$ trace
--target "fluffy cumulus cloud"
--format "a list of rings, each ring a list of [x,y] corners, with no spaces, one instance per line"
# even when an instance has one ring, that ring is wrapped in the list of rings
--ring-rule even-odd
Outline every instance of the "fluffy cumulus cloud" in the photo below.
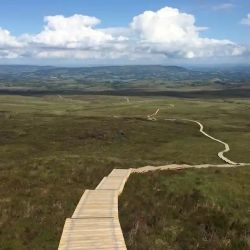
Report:
[[[248,14],[247,15],[247,16],[241,20],[241,22],[242,24],[250,26],[250,13]]]
[[[177,57],[192,58],[199,57],[222,56],[237,55],[241,54],[243,49],[232,42],[228,40],[220,40],[204,38],[200,37],[200,32],[206,28],[196,26],[194,16],[189,14],[183,13],[176,9],[167,7],[155,12],[151,11],[147,11],[140,15],[133,18],[133,21],[130,26],[139,34],[141,46],[152,53],[163,53],[167,56],[172,57]]]
[[[9,31],[0,27],[0,58],[17,58],[19,55],[22,44],[19,42],[18,42],[16,38],[12,36],[11,35]]]
[[[242,55],[245,49],[229,40],[220,40],[201,37],[202,31],[207,28],[195,26],[195,16],[182,12],[174,8],[166,7],[156,11],[146,11],[139,15],[134,17],[128,27],[112,28],[97,28],[101,21],[95,17],[79,15],[75,15],[68,17],[60,15],[44,17],[45,24],[41,32],[37,34],[24,34],[18,37],[11,36],[10,32],[0,28],[0,57],[17,57],[52,58],[105,59],[123,58],[132,59],[156,57],[179,58],[198,58],[218,56],[235,56]]]
[[[107,52],[109,52],[110,57],[115,56],[115,53],[118,54],[119,49],[123,48],[121,42],[126,39],[120,35],[119,36],[115,36],[110,32],[96,28],[96,27],[101,21],[95,17],[79,15],[74,15],[69,17],[65,17],[61,15],[54,16],[48,16],[44,18],[45,24],[44,28],[40,33],[33,35],[26,34],[19,38],[31,47],[34,56],[41,58],[80,58],[78,59],[107,57]]]
[[[70,17],[66,17],[59,15],[55,16],[48,16],[44,19],[46,23],[43,31],[35,36],[31,37],[31,41],[35,43],[51,47],[74,48],[85,48],[99,46],[109,41],[113,40],[112,36],[94,28],[94,27],[100,23],[100,20],[94,17],[85,16],[79,15],[74,15]]]

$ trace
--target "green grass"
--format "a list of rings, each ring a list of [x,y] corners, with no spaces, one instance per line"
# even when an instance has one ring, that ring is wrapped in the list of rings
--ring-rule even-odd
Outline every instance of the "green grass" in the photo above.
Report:
[[[128,249],[143,249],[162,250],[171,249],[176,250],[183,249],[187,250],[200,249],[216,249],[245,250],[250,249],[250,214],[249,210],[250,206],[249,181],[250,175],[249,167],[240,167],[233,169],[195,169],[178,172],[172,171],[165,171],[143,174],[135,174],[131,176],[119,201],[119,214]]]
[[[244,162],[250,162],[250,149],[249,145],[250,129],[250,101],[233,99],[222,100],[214,99],[209,100],[185,99],[158,97],[130,97],[130,105],[123,97],[111,96],[48,96],[34,97],[12,96],[0,96],[0,212],[0,235],[1,249],[57,249],[65,218],[70,217],[84,190],[95,188],[102,178],[114,168],[133,168],[149,165],[161,165],[175,163],[200,164],[205,163],[223,163],[217,156],[217,152],[222,149],[221,145],[202,136],[194,124],[185,122],[166,122],[165,118],[175,117],[196,119],[204,123],[206,130],[213,135],[228,142],[233,150],[227,155],[234,160]],[[153,112],[160,107],[159,120],[155,122],[147,121],[145,116]],[[174,105],[173,109],[170,104]]]

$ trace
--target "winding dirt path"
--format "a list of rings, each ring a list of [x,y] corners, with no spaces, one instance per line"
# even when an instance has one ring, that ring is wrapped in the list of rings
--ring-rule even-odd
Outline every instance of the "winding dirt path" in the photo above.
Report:
[[[225,153],[230,151],[230,147],[229,144],[210,135],[204,131],[204,127],[202,123],[198,121],[189,119],[181,118],[182,119],[178,119],[172,118],[174,119],[164,119],[167,121],[178,121],[176,120],[182,121],[186,121],[194,123],[198,125],[199,125],[200,129],[199,131],[205,136],[211,139],[212,140],[217,142],[221,144],[226,148],[218,153],[218,157],[228,164],[235,165],[240,165],[240,164],[233,161],[224,156],[224,152]],[[150,120],[154,121],[158,119],[156,119],[156,115],[159,113],[160,109],[157,109],[156,112],[151,115],[149,115],[148,114],[147,119]]]
[[[159,107],[153,114],[149,115],[147,115],[147,119],[150,120],[155,121],[156,120],[156,116],[160,110]]]
[[[214,164],[207,164],[195,165],[181,164],[183,165],[177,164],[169,164],[171,165],[155,166],[145,166],[140,168],[132,169],[131,168],[131,173],[144,173],[152,171],[163,170],[180,170],[194,168],[199,168],[197,169],[204,168],[214,167],[219,168],[228,168],[237,167],[237,165],[225,164],[216,165]]]
[[[223,145],[224,145],[225,149],[221,151],[218,153],[218,157],[228,164],[236,165],[239,163],[237,163],[233,161],[232,161],[226,157],[225,158],[224,153],[228,152],[230,151],[230,147],[228,143],[222,141],[210,135],[204,131],[204,127],[203,124],[198,121],[194,120],[184,119],[181,120],[186,121],[187,121],[195,123],[199,125],[200,127],[200,132],[204,135],[212,140],[213,140]]]
[[[130,99],[128,97],[124,97],[124,98],[128,104],[129,102],[130,104]]]

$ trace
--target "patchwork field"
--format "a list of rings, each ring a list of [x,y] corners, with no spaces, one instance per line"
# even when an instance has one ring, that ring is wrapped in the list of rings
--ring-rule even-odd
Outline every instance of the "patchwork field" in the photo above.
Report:
[[[120,96],[42,96],[38,97],[10,96],[1,95],[0,100],[0,200],[0,240],[2,249],[56,249],[59,241],[65,218],[71,216],[84,189],[92,189],[114,168],[135,168],[147,165],[162,165],[174,163],[181,164],[223,163],[217,156],[217,152],[223,149],[221,145],[202,136],[199,132],[198,127],[191,123],[178,121],[172,122],[164,120],[170,118],[185,118],[198,120],[203,123],[207,132],[216,137],[229,143],[231,151],[225,155],[236,162],[250,162],[250,101],[246,99],[195,99],[162,97],[129,97],[129,100]],[[133,176],[121,201],[123,208],[121,214],[128,216],[131,210],[130,200],[125,200],[136,177],[144,179],[143,175],[139,177]],[[150,121],[146,119],[148,114],[152,114],[158,107],[160,110],[157,121]],[[150,187],[146,188],[141,187],[144,197],[151,197]],[[243,179],[248,174],[247,169],[237,174]],[[125,233],[129,233],[133,225],[126,225]],[[170,175],[165,173],[161,178],[168,181]],[[158,173],[153,176],[158,179]],[[152,200],[144,202],[156,202]]]

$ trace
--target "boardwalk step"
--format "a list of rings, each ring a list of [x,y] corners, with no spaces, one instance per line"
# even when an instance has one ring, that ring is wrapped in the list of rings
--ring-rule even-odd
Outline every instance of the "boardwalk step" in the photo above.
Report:
[[[99,217],[118,217],[118,195],[116,190],[86,190],[81,198],[79,203],[78,204],[72,217],[73,218]]]
[[[111,173],[110,172],[109,176],[119,176],[123,177],[128,178],[131,172],[131,169],[113,169]]]
[[[83,250],[100,249],[126,249],[124,240],[118,219],[108,218],[91,218],[87,219],[67,219],[65,223],[62,237],[59,246],[58,250],[68,250],[79,249]]]
[[[118,216],[118,196],[122,191],[131,171],[130,169],[114,169],[106,178],[105,176],[95,190],[86,190],[82,196],[71,218],[67,219],[65,223],[58,250],[96,250],[100,249],[115,250],[127,250],[125,243],[119,221]]]
[[[96,188],[96,190],[117,190],[119,193],[119,195],[122,191],[124,187],[125,183],[127,179],[126,177],[122,176],[107,176],[109,177],[104,177],[100,183]]]

